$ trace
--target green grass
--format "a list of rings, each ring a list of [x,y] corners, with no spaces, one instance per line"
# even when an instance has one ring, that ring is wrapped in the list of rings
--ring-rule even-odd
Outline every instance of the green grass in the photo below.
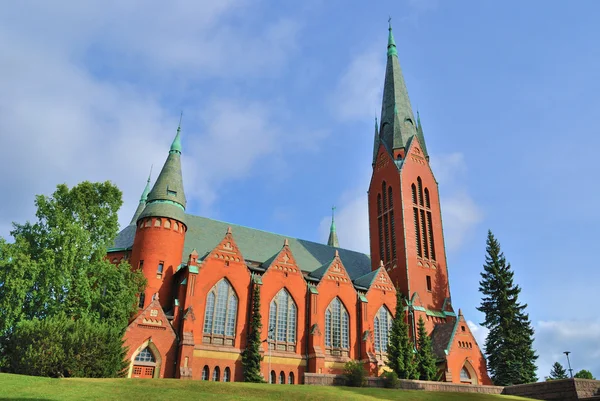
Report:
[[[217,400],[221,401],[232,400],[283,400],[287,401],[306,400],[340,400],[349,401],[392,400],[415,401],[446,401],[459,400],[476,401],[526,400],[516,397],[463,393],[445,393],[367,388],[275,385],[243,383],[220,383],[199,381],[167,379],[151,380],[119,379],[53,379],[18,375],[0,374],[0,400],[129,400],[140,401],[148,399],[157,400]]]

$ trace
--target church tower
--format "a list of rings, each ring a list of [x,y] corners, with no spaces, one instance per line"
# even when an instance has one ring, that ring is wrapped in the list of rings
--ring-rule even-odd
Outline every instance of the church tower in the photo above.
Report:
[[[392,281],[416,308],[411,323],[414,328],[421,310],[442,315],[444,310],[451,311],[446,260],[437,182],[431,169],[420,119],[414,116],[399,62],[397,49],[390,24],[387,51],[387,60],[380,123],[376,123],[372,166],[373,170],[368,194],[369,210],[370,244],[373,270],[377,269],[382,261]],[[433,329],[434,324],[429,318],[427,322],[429,330]]]
[[[133,268],[137,268],[142,271],[147,281],[145,293],[140,295],[139,307],[143,308],[147,305],[157,296],[164,311],[172,310],[172,277],[182,263],[182,255],[187,228],[185,218],[186,199],[184,192],[180,158],[182,149],[180,135],[181,129],[179,125],[166,160],[151,191],[147,193],[144,210],[137,216],[135,237],[132,248],[131,264]]]

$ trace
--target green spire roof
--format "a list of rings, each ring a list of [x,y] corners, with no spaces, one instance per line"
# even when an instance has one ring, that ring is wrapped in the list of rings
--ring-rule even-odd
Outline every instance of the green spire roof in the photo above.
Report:
[[[336,231],[334,216],[335,207],[336,206],[332,207],[332,220],[330,229],[330,233],[327,245],[330,246],[334,247],[339,248],[339,243]]]
[[[130,223],[130,225],[135,224],[139,217],[143,211],[146,205],[147,198],[150,191],[150,187],[151,171],[150,173],[147,180],[147,182],[144,191],[143,191],[140,199],[139,204]]]
[[[184,191],[181,167],[181,154],[180,125],[170,149],[169,154],[157,179],[152,189],[147,196],[147,205],[139,218],[151,216],[169,217],[185,223],[184,218],[185,214],[186,200]]]
[[[375,165],[377,154],[379,147],[380,141],[379,137],[378,124],[378,120],[376,116],[375,119],[375,130],[374,137],[373,156],[373,160],[372,162],[373,166]]]
[[[388,41],[387,62],[382,104],[380,136],[381,140],[386,144],[388,149],[392,151],[396,149],[405,148],[410,138],[417,134],[414,116],[412,110],[406,86],[400,66],[395,42],[390,23]]]

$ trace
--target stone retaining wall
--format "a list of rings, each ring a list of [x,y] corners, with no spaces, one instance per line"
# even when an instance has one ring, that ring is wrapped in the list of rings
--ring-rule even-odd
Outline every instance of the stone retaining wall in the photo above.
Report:
[[[490,394],[500,394],[520,396],[534,399],[551,401],[555,400],[566,401],[573,401],[589,399],[589,401],[600,399],[600,381],[580,379],[567,379],[561,380],[520,385],[506,387],[474,385],[413,380],[399,380],[399,388],[409,390],[418,390],[442,392],[464,392]],[[305,373],[304,383],[308,385],[346,385],[346,378],[342,375],[333,375],[327,374]],[[367,377],[367,387],[384,387],[383,379],[378,377]]]

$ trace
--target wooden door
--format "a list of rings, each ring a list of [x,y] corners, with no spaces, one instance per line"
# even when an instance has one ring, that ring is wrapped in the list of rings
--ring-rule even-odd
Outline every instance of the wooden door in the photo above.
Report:
[[[153,378],[154,376],[154,371],[155,367],[151,366],[144,366],[134,365],[133,367],[132,378]]]

